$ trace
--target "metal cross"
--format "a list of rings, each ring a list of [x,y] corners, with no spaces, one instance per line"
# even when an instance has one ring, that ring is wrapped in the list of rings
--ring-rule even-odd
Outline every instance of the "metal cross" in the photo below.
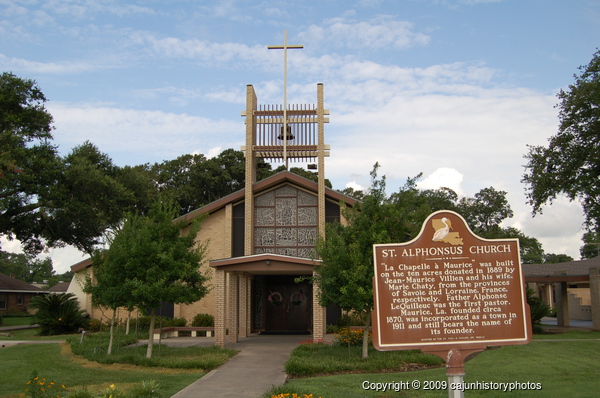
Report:
[[[304,45],[287,45],[287,32],[288,31],[284,30],[284,42],[283,46],[279,45],[272,46],[268,46],[268,49],[284,49],[284,83],[283,87],[284,99],[283,107],[284,107],[283,123],[283,127],[284,145],[283,151],[284,155],[284,161],[287,169],[288,168],[287,151],[287,49],[302,49]]]

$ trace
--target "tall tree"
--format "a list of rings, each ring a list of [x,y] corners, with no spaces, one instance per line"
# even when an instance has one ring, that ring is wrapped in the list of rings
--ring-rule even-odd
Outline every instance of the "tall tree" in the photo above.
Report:
[[[85,293],[91,293],[92,305],[96,307],[105,307],[113,311],[110,321],[109,338],[109,342],[107,350],[107,355],[111,355],[113,346],[114,336],[114,327],[116,323],[117,312],[121,306],[131,311],[135,307],[131,296],[128,291],[123,288],[124,281],[128,278],[135,277],[135,274],[128,274],[127,269],[123,268],[121,262],[113,260],[114,255],[114,251],[108,250],[97,250],[92,257],[92,263],[93,277],[86,277],[85,285],[83,289]]]
[[[26,249],[32,252],[40,251],[43,246],[39,238],[44,234],[36,204],[38,198],[45,195],[48,187],[57,181],[60,163],[55,146],[51,144],[52,136],[52,117],[45,107],[46,98],[34,80],[22,79],[10,73],[3,73],[0,77],[0,233],[10,238],[15,237],[23,242]]]
[[[547,264],[551,264],[575,261],[572,257],[565,254],[545,253],[543,256],[543,262]]]
[[[163,302],[174,303],[193,303],[205,296],[208,291],[206,276],[198,271],[206,256],[206,246],[195,241],[200,225],[196,222],[188,226],[186,221],[172,222],[177,215],[177,206],[157,201],[152,207],[147,215],[135,215],[129,216],[107,251],[101,256],[93,258],[100,272],[94,290],[98,292],[97,303],[110,306],[136,307],[151,314],[151,323],[149,329],[149,342],[146,357],[151,358],[153,346],[153,333],[156,311]],[[108,288],[110,293],[104,292]]]
[[[179,215],[185,214],[243,188],[245,184],[245,160],[243,152],[227,148],[216,157],[208,159],[202,154],[191,154],[183,155],[175,159],[145,166],[146,171],[155,184],[163,199],[176,201],[180,206]],[[261,179],[270,174],[270,164],[259,159],[258,178]]]
[[[600,237],[598,231],[587,231],[582,238],[584,244],[580,249],[580,254],[582,259],[589,259],[600,255]]]
[[[475,194],[473,198],[462,198],[459,202],[459,212],[466,220],[469,226],[474,232],[483,236],[488,232],[499,227],[502,222],[507,218],[511,218],[514,214],[506,197],[507,191],[499,191],[492,187],[488,187],[481,190]]]
[[[402,222],[394,207],[390,205],[385,190],[385,177],[377,179],[377,171],[380,165],[376,164],[371,174],[371,189],[357,208],[344,208],[342,212],[348,224],[332,223],[326,226],[325,237],[320,237],[317,243],[316,251],[323,264],[316,267],[314,281],[319,287],[318,301],[323,306],[336,304],[346,311],[355,311],[364,315],[365,323],[362,357],[368,358],[368,332],[373,304],[372,278],[373,274],[373,243],[389,243],[403,235],[404,229]]]
[[[43,259],[39,259],[22,253],[12,253],[0,251],[0,272],[10,276],[14,276],[15,278],[29,283],[34,282],[41,282],[49,279],[55,275],[51,258],[47,257]]]
[[[580,75],[574,75],[575,81],[567,90],[562,90],[558,93],[559,103],[559,128],[557,133],[550,138],[547,146],[530,146],[529,151],[525,156],[527,160],[523,181],[527,186],[527,196],[535,214],[540,213],[544,204],[551,203],[558,195],[563,194],[572,200],[578,200],[582,202],[588,228],[595,230],[599,228],[600,213],[600,51],[597,51],[587,66],[580,66]]]
[[[103,232],[112,227],[122,218],[124,212],[141,204],[142,196],[150,194],[150,181],[140,183],[145,176],[137,173],[135,180],[129,171],[125,172],[113,165],[110,158],[89,142],[75,148],[64,158],[60,157],[52,143],[52,117],[45,107],[46,98],[34,80],[19,78],[10,73],[3,73],[0,77],[0,234],[10,239],[15,238],[22,242],[24,250],[29,253],[38,253],[48,246],[74,245],[82,251],[91,252],[96,244],[100,243]],[[140,184],[145,185],[148,189],[140,189]]]

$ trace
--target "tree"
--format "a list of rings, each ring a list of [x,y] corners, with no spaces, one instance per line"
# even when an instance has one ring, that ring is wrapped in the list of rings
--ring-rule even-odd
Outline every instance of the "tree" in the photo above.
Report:
[[[552,264],[559,263],[575,261],[572,257],[565,254],[544,253],[543,258],[543,263],[548,264]]]
[[[499,227],[504,220],[513,216],[513,212],[506,197],[507,191],[498,191],[493,187],[489,187],[481,190],[475,194],[473,198],[461,198],[459,205],[459,212],[466,220],[469,226],[475,233],[485,235],[485,233]]]
[[[100,238],[106,230],[118,224],[125,211],[137,208],[151,192],[150,180],[139,172],[134,179],[130,170],[125,171],[113,165],[110,158],[89,142],[75,148],[64,158],[60,157],[52,143],[52,117],[45,108],[46,98],[34,80],[20,79],[11,73],[3,73],[0,77],[0,233],[9,239],[18,238],[27,253],[34,254],[41,252],[46,246],[61,246],[70,244],[85,252],[91,253],[95,245],[101,242]],[[140,183],[144,177],[146,189],[140,189]]]
[[[190,225],[184,220],[172,222],[177,213],[177,206],[158,201],[152,207],[147,215],[130,215],[106,252],[94,257],[94,266],[99,272],[94,285],[88,289],[96,294],[96,304],[114,307],[123,306],[130,308],[136,307],[151,314],[151,321],[149,329],[149,342],[146,357],[151,358],[153,345],[153,333],[156,310],[163,302],[176,303],[193,303],[205,296],[208,291],[207,277],[199,272],[200,265],[205,259],[206,246],[195,241],[200,225],[196,222]]]
[[[10,238],[14,236],[23,242],[26,249],[31,252],[40,251],[43,246],[38,238],[42,233],[38,217],[35,213],[36,207],[35,198],[45,195],[47,186],[55,183],[60,162],[55,148],[51,143],[52,117],[45,108],[46,98],[34,80],[22,79],[10,73],[3,73],[0,77],[0,233],[5,234]]]
[[[559,126],[557,134],[551,137],[547,146],[530,146],[525,158],[529,160],[526,165],[523,181],[527,186],[528,201],[532,205],[534,214],[541,213],[543,204],[550,203],[562,193],[572,200],[581,200],[583,207],[587,227],[592,230],[598,229],[600,218],[600,52],[597,51],[587,66],[580,66],[580,75],[574,75],[575,83],[569,86],[568,90],[562,90],[558,93],[559,103]]]
[[[0,251],[0,272],[9,275],[14,275],[15,278],[29,283],[36,282],[41,282],[49,279],[54,276],[55,272],[54,272],[51,258],[47,257],[43,259],[39,259],[22,253],[12,253]]]
[[[125,307],[129,310],[133,310],[134,304],[128,291],[124,290],[122,285],[126,278],[136,276],[125,274],[126,269],[123,268],[119,262],[112,261],[111,251],[97,250],[92,257],[93,279],[87,276],[83,290],[91,295],[92,301],[92,305],[96,307],[106,307],[112,310],[112,316],[110,321],[109,340],[107,351],[107,355],[111,355],[114,338],[114,328],[116,321],[117,310],[121,307]]]
[[[536,239],[525,236],[518,229],[510,227],[502,228],[499,224],[507,217],[513,216],[505,196],[506,192],[496,190],[492,187],[483,189],[473,198],[459,198],[455,192],[448,188],[421,190],[417,189],[417,182],[421,175],[408,179],[403,187],[388,197],[385,191],[386,185],[385,177],[377,178],[378,163],[371,173],[371,186],[367,193],[355,207],[341,209],[347,224],[333,223],[326,225],[325,236],[318,239],[316,251],[323,264],[316,267],[314,281],[320,288],[318,299],[321,305],[336,304],[346,311],[355,311],[364,315],[367,319],[363,344],[363,358],[367,357],[367,334],[373,302],[372,278],[374,269],[373,262],[373,244],[398,243],[410,241],[418,235],[426,218],[432,213],[439,210],[453,210],[466,215],[466,220],[470,219],[485,238],[493,239],[498,238],[517,237],[520,241],[522,261],[527,262],[541,262],[543,253],[541,245]]]
[[[378,163],[371,173],[371,189],[357,208],[343,208],[342,212],[348,223],[342,224],[338,222],[327,224],[325,236],[318,239],[316,251],[323,264],[315,267],[314,281],[319,287],[318,301],[323,306],[336,304],[346,311],[356,311],[364,316],[365,322],[362,357],[368,358],[368,333],[373,305],[372,277],[373,273],[373,243],[389,243],[401,236],[404,230],[402,221],[389,202],[385,190],[385,177],[377,179]]]
[[[245,160],[243,152],[227,148],[216,157],[209,159],[201,154],[191,154],[183,155],[175,159],[145,167],[146,172],[154,182],[163,199],[176,201],[180,205],[179,215],[183,215],[241,189],[245,187]],[[270,174],[270,165],[259,158],[258,178],[262,179]]]
[[[600,237],[598,231],[587,231],[582,238],[584,245],[580,249],[580,254],[582,259],[589,259],[600,255]]]

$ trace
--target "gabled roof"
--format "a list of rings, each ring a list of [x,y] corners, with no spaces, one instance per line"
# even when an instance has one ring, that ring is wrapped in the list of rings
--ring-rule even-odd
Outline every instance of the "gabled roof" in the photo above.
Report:
[[[71,266],[71,271],[75,273],[83,269],[88,268],[92,266],[92,262],[91,258],[88,258],[84,260]]]
[[[58,293],[66,293],[68,290],[70,283],[66,282],[60,282],[55,285],[49,288],[48,290],[49,292]]]
[[[258,182],[253,185],[253,193],[256,194],[262,191],[283,183],[288,182],[305,189],[316,193],[318,190],[318,184],[312,181],[288,171],[283,171]],[[191,220],[200,215],[205,214],[209,214],[224,207],[228,204],[243,200],[245,195],[245,189],[242,189],[193,211],[178,218],[177,220],[185,219],[186,220]],[[342,201],[352,207],[357,201],[356,199],[349,197],[329,188],[326,188],[325,197],[337,202]]]
[[[18,280],[7,275],[0,273],[0,292],[7,293],[48,293],[48,292],[37,287],[33,286],[26,282]]]

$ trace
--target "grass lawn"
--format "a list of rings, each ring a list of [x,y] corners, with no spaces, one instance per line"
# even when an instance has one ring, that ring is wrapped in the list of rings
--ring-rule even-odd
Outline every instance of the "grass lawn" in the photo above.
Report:
[[[21,330],[16,330],[5,332],[11,336],[0,336],[0,341],[9,340],[33,340],[31,341],[39,340],[45,340],[43,341],[51,340],[65,340],[68,336],[63,335],[49,336],[41,336],[37,335],[39,329],[25,329]]]
[[[112,383],[118,389],[126,391],[134,384],[144,381],[154,380],[159,384],[161,396],[167,398],[184,388],[205,374],[205,370],[217,367],[235,354],[235,350],[224,350],[213,346],[203,347],[174,348],[155,345],[152,361],[145,359],[145,347],[115,347],[115,355],[109,357],[105,355],[108,338],[107,334],[91,334],[84,339],[85,344],[80,344],[80,337],[72,335],[52,336],[36,336],[36,329],[11,332],[11,337],[0,337],[2,341],[19,340],[73,340],[73,347],[81,351],[88,359],[80,355],[73,354],[70,343],[56,344],[27,344],[4,348],[0,348],[0,368],[2,372],[0,379],[0,398],[20,398],[34,370],[40,378],[45,378],[48,383],[53,382],[58,386],[65,385],[68,393],[83,388],[94,394],[104,393]],[[135,341],[135,337],[119,335],[114,338],[125,345]],[[120,359],[123,363],[113,363],[113,358]],[[102,364],[90,359],[102,360]]]
[[[20,394],[25,390],[27,381],[34,370],[38,375],[59,385],[63,384],[67,387],[67,391],[72,391],[78,388],[86,387],[91,393],[100,393],[106,390],[111,384],[115,384],[118,389],[125,389],[133,384],[146,380],[155,380],[159,383],[163,397],[169,397],[201,377],[204,373],[200,371],[137,367],[129,365],[103,365],[88,361],[72,354],[67,345],[51,344],[28,344],[4,348],[0,349],[2,376],[0,380],[0,398],[20,398]]]
[[[503,391],[475,390],[465,391],[465,397],[506,397],[508,393],[512,397],[597,397],[600,386],[598,375],[600,368],[600,332],[580,332],[574,331],[556,335],[537,335],[530,344],[519,346],[507,346],[482,352],[466,364],[464,382],[526,383],[541,383],[542,390],[524,390],[507,392]],[[448,397],[447,390],[435,390],[425,391],[422,386],[433,381],[447,382],[445,367],[411,372],[371,373],[360,373],[301,378],[292,380],[280,388],[275,389],[265,396],[282,393],[312,394],[316,397],[330,398],[391,397]],[[366,383],[408,383],[399,391],[381,391],[365,390],[362,386]],[[361,363],[359,351],[354,352],[354,362]],[[417,390],[409,386],[415,381],[419,381],[421,387]],[[295,351],[289,361],[293,361],[297,354]]]
[[[1,327],[12,326],[17,326],[30,325],[31,323],[32,317],[22,316],[24,317],[7,317],[5,316],[1,325],[0,324]]]

